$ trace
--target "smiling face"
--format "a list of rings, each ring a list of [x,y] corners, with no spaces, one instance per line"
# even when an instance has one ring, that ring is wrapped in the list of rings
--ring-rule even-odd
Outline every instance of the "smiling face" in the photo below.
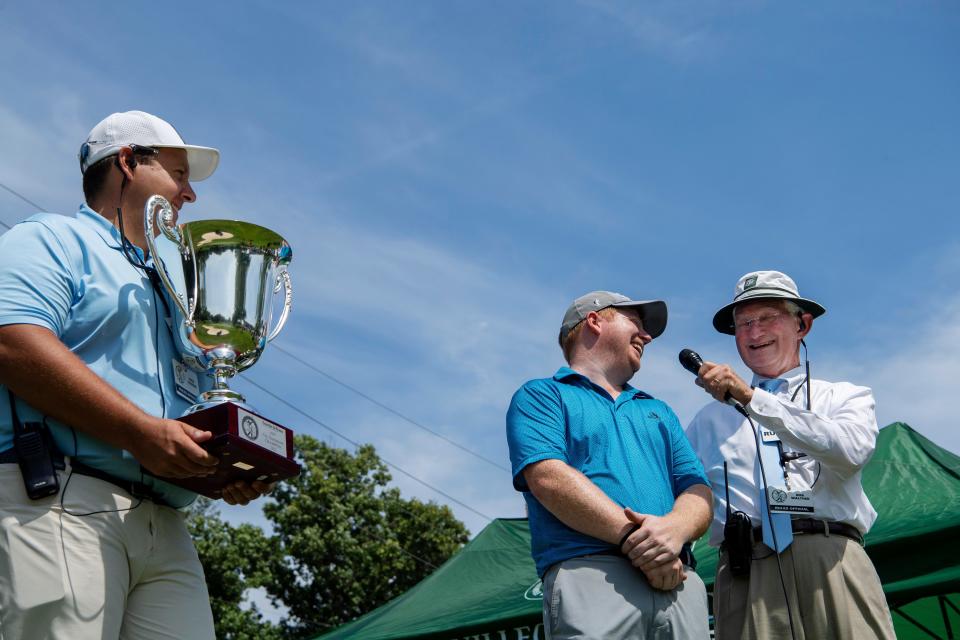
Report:
[[[142,199],[144,203],[151,195],[158,194],[166,198],[177,213],[185,202],[195,202],[196,196],[189,181],[190,174],[186,151],[182,149],[162,148],[159,152],[158,156],[140,164],[137,168],[134,179],[128,188],[135,191]]]
[[[629,370],[628,379],[640,369],[644,347],[653,340],[649,333],[644,329],[643,322],[637,310],[632,308],[618,308],[616,313],[604,323],[604,339],[609,353],[613,360],[624,369],[624,374]]]
[[[744,363],[755,373],[761,376],[772,378],[799,366],[799,349],[800,339],[808,332],[812,319],[804,313],[805,329],[800,329],[800,318],[788,312],[784,301],[772,300],[760,300],[741,304],[734,309],[735,335],[738,351]]]
[[[155,156],[145,156],[140,159],[135,168],[129,174],[128,183],[125,188],[123,198],[124,219],[127,226],[125,231],[131,242],[145,250],[146,245],[143,235],[143,210],[146,202],[152,195],[161,195],[171,204],[174,213],[172,222],[177,223],[180,210],[185,203],[195,202],[196,196],[189,181],[190,173],[186,150],[162,147]],[[155,236],[159,234],[159,229],[155,223],[153,232]],[[122,151],[125,159],[129,157],[124,153],[127,149]]]

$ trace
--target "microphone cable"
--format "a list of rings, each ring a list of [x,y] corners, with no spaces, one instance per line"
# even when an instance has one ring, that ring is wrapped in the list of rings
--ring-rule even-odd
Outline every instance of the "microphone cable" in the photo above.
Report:
[[[746,418],[750,425],[754,436],[756,458],[759,464],[762,488],[762,499],[767,500],[768,490],[764,465],[760,451],[761,441],[757,427],[745,407],[727,392],[723,402],[732,406],[735,410]],[[795,628],[780,556],[776,549],[778,543],[773,525],[772,514],[768,505],[767,512],[767,518],[773,539],[774,547],[773,551],[777,559],[778,572],[787,611],[790,630],[792,639],[796,640]],[[699,370],[703,365],[703,360],[699,354],[690,349],[683,349],[679,354],[679,363],[687,370],[694,375],[699,377]],[[809,382],[807,402],[809,406]],[[729,514],[729,497],[727,503],[727,509]],[[725,466],[725,485],[726,483],[726,464]],[[806,370],[809,372],[809,365]]]
[[[801,344],[804,350],[805,377],[805,381],[799,385],[790,398],[790,402],[794,403],[801,388],[806,387],[805,400],[805,406],[807,411],[812,411],[811,406],[811,384],[810,365],[808,357],[808,349],[805,341],[801,339]],[[822,469],[821,463],[817,459],[817,469],[815,477],[810,486],[811,490],[815,486],[819,479]]]
[[[767,523],[773,538],[774,548],[774,554],[777,560],[778,572],[787,611],[791,636],[792,640],[796,640],[796,635],[792,613],[784,576],[780,554],[777,550],[778,544],[776,533],[772,518],[772,512],[768,505],[767,510]],[[768,490],[764,465],[760,451],[761,442],[757,428],[752,419],[744,409],[741,413],[747,418],[754,435],[754,440],[756,447],[756,457],[760,467],[760,476],[762,485],[763,499],[767,500]]]
[[[150,283],[153,296],[154,320],[154,337],[157,348],[155,352],[160,403],[161,403],[161,418],[166,418],[167,406],[159,353],[160,331],[160,320],[159,307],[162,303],[168,318],[170,314],[170,307],[163,293],[156,269],[147,264],[137,251],[137,247],[129,240],[125,232],[122,207],[119,203],[116,209],[118,229],[120,237],[121,252],[129,264],[144,275]],[[105,509],[82,513],[70,512],[63,503],[74,472],[71,467],[60,496],[60,503],[64,513],[76,517],[83,517],[95,515],[131,511],[141,506],[145,497],[131,493],[131,497],[135,499],[135,503],[128,508],[116,509]],[[160,155],[156,149],[133,145],[134,152],[143,155]],[[118,199],[121,204],[128,179],[121,169],[122,176]],[[78,456],[78,439],[75,429],[70,426],[73,439],[74,459]],[[144,468],[140,464],[140,485],[144,479]],[[114,162],[119,170],[119,157]],[[143,254],[149,258],[145,250]]]

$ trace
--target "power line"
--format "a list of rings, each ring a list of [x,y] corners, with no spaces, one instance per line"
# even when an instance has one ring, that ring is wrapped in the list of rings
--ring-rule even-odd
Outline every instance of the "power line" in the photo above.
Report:
[[[509,468],[485,456],[476,452],[381,402],[353,386],[328,373],[278,345],[274,345],[274,348],[300,363],[318,374],[358,395],[366,400],[412,425],[485,462],[503,471],[510,472]],[[0,187],[40,211],[45,209],[39,205],[5,184],[0,183]],[[7,223],[0,221],[7,229],[12,228]]]
[[[403,548],[402,546],[398,545],[397,547],[401,552],[419,562],[429,567],[435,571],[439,567],[426,560],[419,557]]]
[[[362,445],[341,433],[317,418],[308,413],[251,379],[248,375],[243,375],[242,380],[256,387],[273,398],[312,422],[338,436],[358,448]],[[380,456],[381,460],[390,467],[417,482],[490,522],[492,522],[493,518],[479,511],[430,484],[391,462]]]
[[[34,207],[36,210],[40,211],[45,210],[37,204],[15,190],[0,182],[0,187],[1,187],[10,193],[15,196]]]
[[[493,460],[473,451],[466,447],[407,416],[370,396],[358,389],[328,373],[278,345],[273,344],[271,348],[276,349],[315,372],[335,383],[347,389],[377,406],[407,422],[441,439],[459,449],[504,471],[510,472],[510,469]]]
[[[0,187],[33,207],[38,211],[42,211],[43,208],[12,188],[0,182]],[[0,219],[0,224],[7,229],[12,229],[11,225],[1,220]]]
[[[278,346],[276,348],[309,368],[365,398],[369,401],[394,414],[408,422],[425,430],[455,446],[476,456],[501,469],[509,470],[493,461],[471,451],[440,434],[422,425],[347,384],[306,362],[288,351]],[[278,401],[325,429],[331,432],[357,447],[361,445],[262,386],[244,375],[243,379],[266,393]],[[489,521],[494,519],[482,513],[472,507],[424,481],[380,456],[383,462],[397,471],[457,504],[482,517]],[[45,209],[0,181],[0,187],[40,211]],[[8,229],[12,228],[4,222],[0,221]]]

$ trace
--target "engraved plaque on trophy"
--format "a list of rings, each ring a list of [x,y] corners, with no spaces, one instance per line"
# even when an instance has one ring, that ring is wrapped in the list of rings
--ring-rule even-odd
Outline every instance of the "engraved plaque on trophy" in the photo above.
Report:
[[[289,244],[275,232],[255,224],[230,220],[203,220],[174,225],[174,211],[164,198],[155,194],[146,203],[144,221],[145,236],[158,273],[173,306],[175,342],[186,366],[213,377],[213,388],[200,394],[198,401],[179,420],[213,433],[213,438],[200,445],[220,460],[214,476],[164,480],[212,498],[221,498],[223,486],[240,480],[273,482],[294,477],[300,474],[300,466],[293,458],[293,431],[264,417],[246,404],[245,398],[226,384],[231,377],[255,364],[269,342],[281,332],[291,308],[292,289],[287,267],[293,255]],[[185,283],[184,295],[179,294],[154,243],[154,225],[177,247]],[[283,311],[275,327],[270,331],[274,294],[284,291]]]

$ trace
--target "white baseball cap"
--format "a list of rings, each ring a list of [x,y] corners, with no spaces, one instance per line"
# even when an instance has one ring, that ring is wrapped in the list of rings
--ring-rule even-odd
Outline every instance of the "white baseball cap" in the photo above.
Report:
[[[122,147],[134,145],[155,148],[176,148],[185,150],[190,171],[190,181],[201,181],[212,175],[219,163],[219,150],[212,148],[185,144],[182,138],[173,126],[159,117],[140,111],[129,111],[122,113],[114,113],[102,120],[91,130],[78,155],[82,173],[99,160],[117,154]]]

